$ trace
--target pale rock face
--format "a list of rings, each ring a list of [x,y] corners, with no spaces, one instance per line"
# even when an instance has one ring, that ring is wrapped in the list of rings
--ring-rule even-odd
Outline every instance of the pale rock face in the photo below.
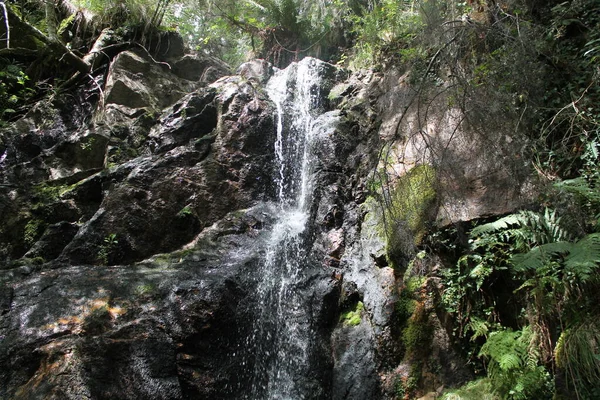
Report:
[[[407,75],[396,71],[389,71],[386,75],[372,79],[363,90],[375,87],[382,92],[376,103],[381,111],[382,120],[378,133],[383,140],[392,140],[386,158],[381,162],[379,168],[387,172],[392,182],[410,171],[414,166],[425,164],[433,166],[437,170],[438,204],[436,223],[441,226],[488,216],[505,214],[531,203],[535,195],[535,181],[532,166],[522,154],[524,145],[513,139],[514,132],[494,131],[478,132],[468,125],[465,116],[459,109],[448,106],[445,96],[441,96],[427,105],[427,114],[418,110],[415,93],[407,82]]]

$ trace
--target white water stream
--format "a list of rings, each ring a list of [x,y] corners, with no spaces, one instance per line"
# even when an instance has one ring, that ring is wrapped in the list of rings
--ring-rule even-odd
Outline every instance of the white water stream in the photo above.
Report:
[[[268,242],[264,264],[259,272],[261,274],[257,292],[259,308],[251,340],[255,353],[253,380],[249,399],[296,400],[311,398],[312,393],[307,393],[306,377],[311,375],[311,354],[314,350],[313,339],[315,335],[312,316],[306,299],[302,298],[299,287],[306,283],[303,277],[303,270],[307,261],[306,250],[303,245],[313,192],[312,177],[316,162],[313,150],[319,126],[317,122],[321,79],[319,72],[319,61],[307,58],[275,73],[265,89],[277,108],[277,137],[275,147],[277,167],[276,181],[277,185],[278,217]]]

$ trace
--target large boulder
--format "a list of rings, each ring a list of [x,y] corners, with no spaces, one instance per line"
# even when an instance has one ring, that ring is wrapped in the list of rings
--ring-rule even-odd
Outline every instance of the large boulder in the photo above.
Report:
[[[106,105],[113,104],[133,109],[140,108],[148,108],[160,110],[172,104],[194,88],[191,82],[179,79],[171,72],[167,63],[157,62],[143,50],[139,49],[121,52],[112,62],[107,78],[105,92],[105,101]]]
[[[173,63],[172,70],[174,74],[181,78],[192,81],[198,81],[206,83],[211,83],[224,76],[228,75],[230,72],[230,67],[222,61],[209,56],[201,56],[197,54],[188,54]]]

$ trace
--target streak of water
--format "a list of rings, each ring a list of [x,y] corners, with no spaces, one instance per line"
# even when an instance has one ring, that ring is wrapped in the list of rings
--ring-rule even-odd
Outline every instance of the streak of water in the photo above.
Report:
[[[260,271],[260,279],[257,292],[259,308],[250,345],[254,348],[255,366],[250,399],[297,400],[311,398],[302,384],[302,378],[311,375],[311,352],[315,352],[314,339],[315,329],[309,303],[302,292],[302,287],[305,283],[303,272],[307,259],[303,233],[306,229],[313,192],[312,177],[315,163],[313,150],[318,130],[317,122],[319,103],[320,70],[318,61],[308,58],[276,73],[267,85],[267,92],[277,109],[276,175],[279,215],[268,242],[265,260]]]

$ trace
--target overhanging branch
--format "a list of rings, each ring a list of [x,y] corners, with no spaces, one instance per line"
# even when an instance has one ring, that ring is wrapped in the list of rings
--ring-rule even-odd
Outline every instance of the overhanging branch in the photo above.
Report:
[[[86,75],[91,69],[91,65],[76,55],[74,53],[58,40],[53,40],[45,35],[36,28],[20,18],[17,14],[12,11],[10,7],[4,7],[9,18],[15,21],[18,21],[20,28],[24,30],[24,34],[31,36],[38,40],[48,47],[55,55],[57,59],[65,61],[79,72]]]

